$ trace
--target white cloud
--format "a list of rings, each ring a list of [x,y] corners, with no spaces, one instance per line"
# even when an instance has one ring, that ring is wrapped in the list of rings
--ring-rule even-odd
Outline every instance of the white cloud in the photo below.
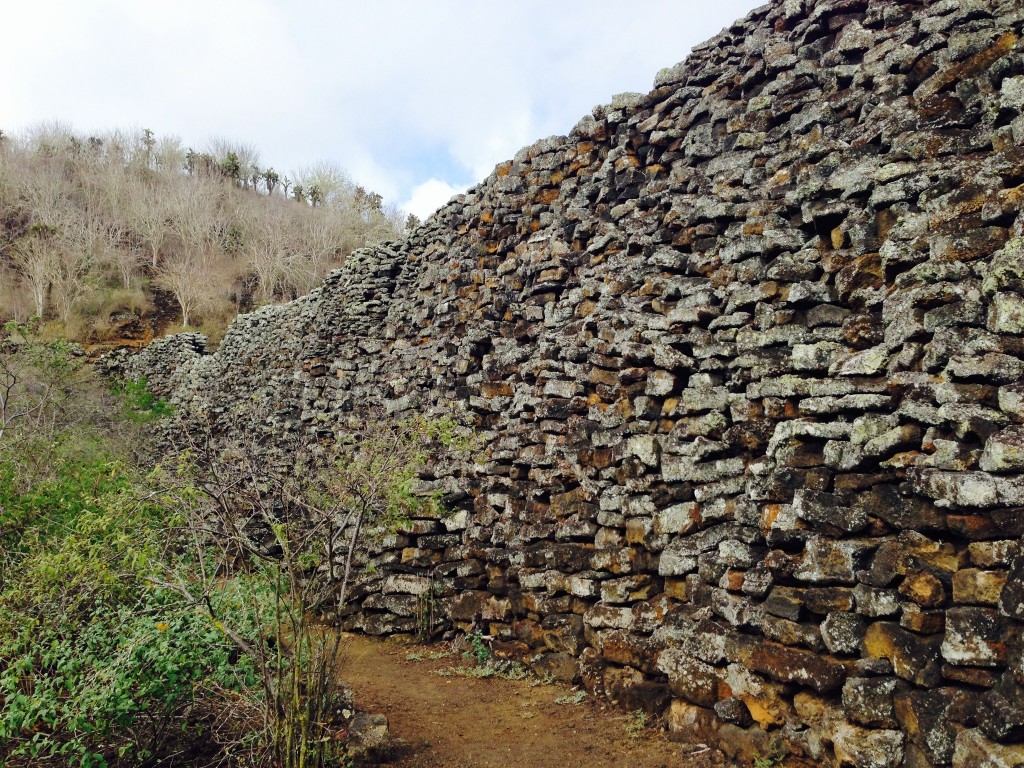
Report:
[[[547,135],[566,132],[590,109],[620,91],[649,89],[658,69],[681,61],[690,49],[757,5],[762,0],[647,0],[625,13],[620,0],[517,0],[516,4],[436,0],[376,0],[372,3],[339,3],[334,0],[180,0],[174,3],[141,3],[136,0],[37,0],[13,4],[7,22],[13,33],[0,50],[0,68],[13,76],[0,78],[3,130],[19,130],[42,120],[63,119],[83,131],[136,125],[180,136],[186,145],[201,147],[212,134],[252,143],[260,149],[263,163],[283,172],[324,159],[347,168],[356,181],[392,200],[421,198],[442,184],[453,190],[480,180],[522,146]]]
[[[446,182],[435,178],[432,178],[414,187],[408,200],[401,206],[407,211],[424,220],[446,203],[454,196],[466,192],[466,187],[458,188],[452,186]]]

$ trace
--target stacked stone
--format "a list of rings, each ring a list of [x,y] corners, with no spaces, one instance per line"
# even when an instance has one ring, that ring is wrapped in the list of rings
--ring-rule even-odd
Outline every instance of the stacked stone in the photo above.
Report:
[[[438,458],[423,478],[423,492],[443,491],[451,514],[421,520],[368,546],[350,625],[374,633],[416,630],[426,623],[486,629],[498,650],[634,708],[665,714],[681,738],[716,742],[746,760],[779,746],[831,766],[1024,766],[1024,160],[1024,11],[1013,1],[784,0],[757,10],[658,76],[652,93],[620,95],[572,129],[525,149],[403,241],[361,252],[308,297],[238,319],[217,354],[192,357],[166,386],[184,419],[216,417],[224,430],[265,433],[284,445],[321,439],[370,409],[454,415],[477,433],[479,456]],[[165,354],[155,345],[128,364],[157,382]]]
[[[190,374],[192,366],[200,361],[207,353],[207,337],[197,333],[182,333],[176,335],[155,340],[139,354],[128,348],[116,350],[103,356],[98,363],[100,369],[105,375],[136,381],[145,379],[148,387],[153,391],[163,393],[179,392],[187,388],[185,381]]]

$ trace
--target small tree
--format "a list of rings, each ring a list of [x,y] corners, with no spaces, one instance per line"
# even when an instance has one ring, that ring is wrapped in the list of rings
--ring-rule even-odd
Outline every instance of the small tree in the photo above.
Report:
[[[155,269],[159,263],[161,251],[171,237],[174,209],[168,196],[168,190],[139,179],[131,184],[128,200],[127,224],[137,237],[149,250],[151,266]]]
[[[212,266],[210,259],[205,258],[205,254],[186,253],[178,254],[164,263],[154,282],[159,287],[172,293],[179,305],[182,315],[182,325],[189,327],[197,314],[210,304],[215,299],[216,287],[211,281]]]
[[[267,194],[272,196],[276,187],[281,180],[279,174],[272,168],[268,168],[263,173],[263,177],[266,188]]]
[[[428,506],[436,514],[437,498],[415,495],[414,485],[431,449],[450,433],[450,425],[419,420],[397,423],[380,414],[373,414],[346,429],[328,454],[289,456],[287,467],[276,468],[256,439],[251,437],[220,445],[208,431],[202,440],[187,439],[164,478],[170,502],[187,516],[184,534],[196,553],[188,562],[199,564],[158,581],[158,586],[174,589],[208,617],[249,658],[262,677],[265,739],[276,765],[286,768],[320,768],[329,764],[336,747],[341,691],[337,676],[342,648],[341,633],[318,624],[315,615],[341,616],[355,576],[356,553],[366,529],[387,530]],[[263,631],[260,637],[246,636],[221,609],[225,589],[242,595]]]
[[[283,203],[273,205],[268,209],[267,202],[276,203],[282,202],[253,199],[237,209],[236,216],[242,223],[245,233],[241,251],[247,270],[255,281],[254,295],[259,303],[271,302],[284,281],[288,263],[289,237],[294,228],[289,226],[287,205]]]
[[[10,322],[4,326],[4,333],[0,341],[0,456],[14,444],[28,437],[50,434],[55,424],[63,424],[65,410],[72,396],[80,365],[71,352],[71,347],[64,341],[41,341],[35,337],[33,325]]]
[[[67,323],[75,307],[96,289],[97,266],[109,261],[120,233],[116,227],[110,227],[99,215],[92,215],[87,211],[68,209],[64,213],[59,231],[57,257],[50,264],[49,280],[53,302],[62,321]]]
[[[11,249],[12,258],[31,294],[34,306],[34,314],[40,318],[45,314],[50,280],[60,256],[56,241],[57,230],[53,226],[34,222],[26,235],[16,242]]]

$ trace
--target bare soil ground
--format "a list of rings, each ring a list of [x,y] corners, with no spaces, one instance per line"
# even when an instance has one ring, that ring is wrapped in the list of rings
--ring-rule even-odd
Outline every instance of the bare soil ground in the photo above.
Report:
[[[681,768],[688,765],[679,746],[668,742],[663,731],[653,728],[637,728],[633,718],[587,699],[579,703],[555,703],[573,695],[576,691],[560,684],[539,684],[538,679],[512,680],[496,677],[482,679],[447,673],[453,667],[474,667],[457,653],[435,659],[442,646],[419,646],[402,637],[384,640],[352,635],[341,675],[354,688],[357,709],[387,715],[393,736],[401,741],[384,765],[399,768],[618,768],[634,766],[649,768]]]

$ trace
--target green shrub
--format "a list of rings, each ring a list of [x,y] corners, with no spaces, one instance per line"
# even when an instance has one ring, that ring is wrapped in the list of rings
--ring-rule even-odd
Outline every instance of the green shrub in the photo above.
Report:
[[[145,376],[137,380],[126,380],[121,383],[119,393],[121,397],[124,417],[131,421],[138,422],[146,422],[169,417],[173,414],[173,407],[163,398],[157,398],[148,388],[148,380]]]
[[[243,688],[256,682],[254,672],[245,660],[237,660],[233,648],[218,629],[165,590],[150,590],[131,604],[92,606],[87,620],[63,622],[55,626],[37,619],[24,621],[15,633],[3,635],[0,646],[0,742],[11,745],[10,755],[40,759],[61,757],[71,766],[106,766],[113,743],[120,763],[134,764],[156,755],[179,728],[189,729],[188,712],[196,703],[196,684],[207,679],[225,688]]]
[[[7,419],[0,431],[0,765],[120,768],[157,764],[187,745],[205,738],[214,762],[246,753],[243,764],[319,768],[337,764],[344,744],[343,693],[336,678],[342,636],[319,625],[317,615],[341,616],[357,562],[354,553],[363,536],[389,532],[412,517],[443,515],[439,499],[414,493],[418,472],[436,443],[457,447],[457,428],[445,422],[392,423],[382,417],[356,424],[328,457],[297,457],[287,472],[273,472],[251,444],[222,445],[206,440],[174,454],[166,467],[145,471],[134,460],[149,423],[170,413],[170,407],[147,390],[145,381],[122,385],[116,400],[93,380],[68,345],[34,339],[28,328],[18,327],[19,340],[0,343],[0,375],[13,374],[13,394],[32,417]],[[473,648],[479,659],[488,649],[479,635]]]
[[[172,590],[153,583],[173,563],[182,574],[203,564],[185,561],[179,537],[181,515],[147,484],[146,474],[133,465],[130,447],[139,429],[116,418],[121,410],[144,422],[165,414],[169,407],[146,391],[144,383],[128,388],[121,406],[81,369],[65,344],[21,339],[0,350],[16,402],[30,406],[32,420],[10,420],[0,439],[0,765],[96,767],[142,765],[193,739],[207,726],[218,696],[237,695],[242,700],[259,695],[258,676],[250,658],[240,655],[222,628]],[[243,635],[256,642],[261,635],[252,606],[259,606],[257,588],[240,579],[220,584],[205,597]]]

